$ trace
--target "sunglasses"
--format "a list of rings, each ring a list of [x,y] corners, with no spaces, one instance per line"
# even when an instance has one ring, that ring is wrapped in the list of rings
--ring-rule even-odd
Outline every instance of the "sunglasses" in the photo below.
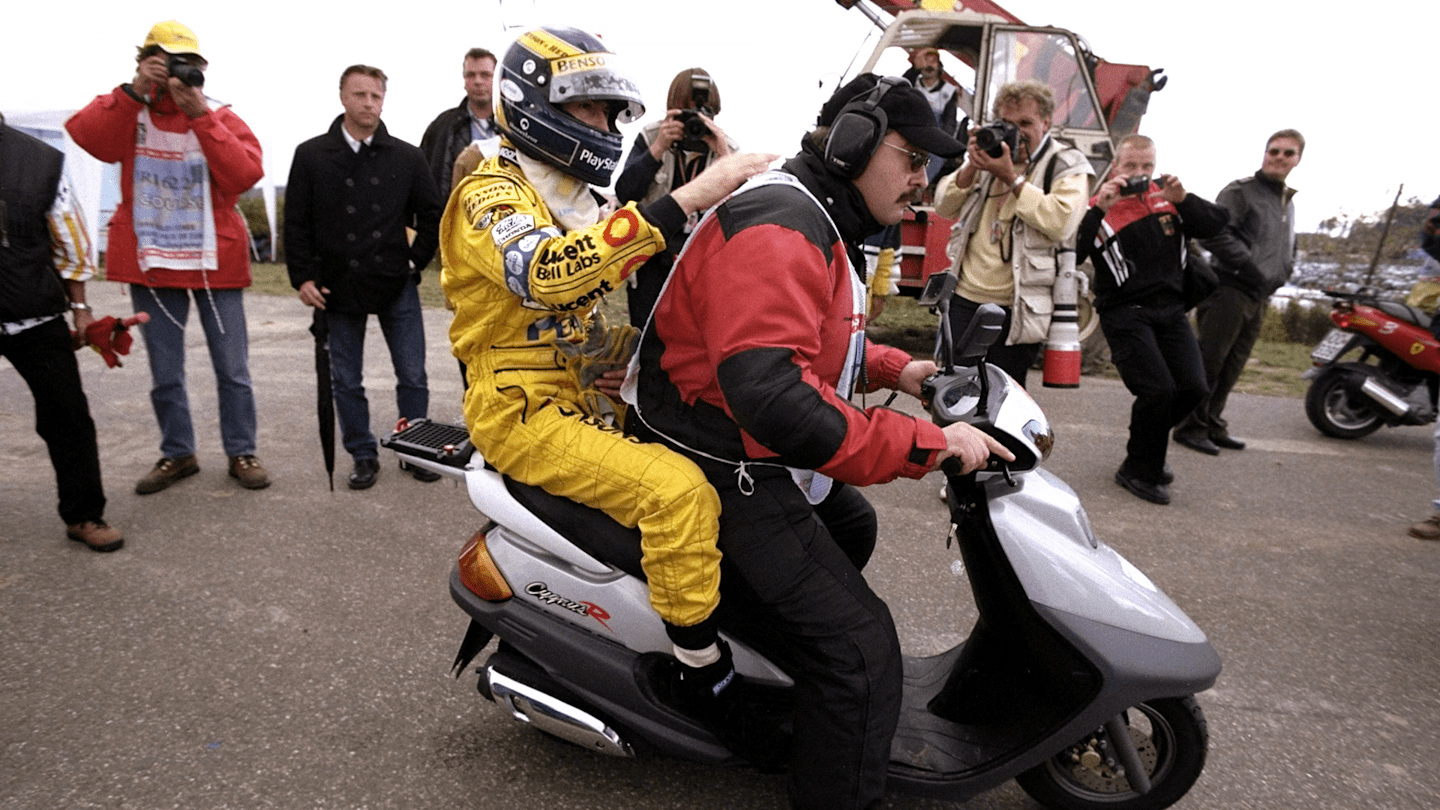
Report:
[[[929,153],[922,151],[912,151],[901,147],[887,141],[881,141],[882,144],[889,147],[903,152],[909,156],[910,164],[910,169],[913,173],[928,165],[929,159]]]
[[[1268,155],[1272,157],[1283,155],[1286,157],[1293,157],[1297,154],[1297,150],[1289,148],[1285,149],[1275,148],[1270,148],[1268,151]]]

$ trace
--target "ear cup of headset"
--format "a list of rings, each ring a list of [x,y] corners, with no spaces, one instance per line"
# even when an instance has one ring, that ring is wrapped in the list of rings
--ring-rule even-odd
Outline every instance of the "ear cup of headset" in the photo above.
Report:
[[[830,171],[848,179],[854,179],[862,173],[888,131],[888,118],[879,101],[892,89],[905,84],[904,80],[893,77],[883,77],[864,96],[849,103],[837,114],[826,140],[824,162]]]
[[[884,111],[877,108],[878,116],[865,110],[853,110],[840,113],[832,125],[826,141],[825,164],[833,172],[848,179],[853,179],[862,173],[870,158],[877,149],[886,131]]]

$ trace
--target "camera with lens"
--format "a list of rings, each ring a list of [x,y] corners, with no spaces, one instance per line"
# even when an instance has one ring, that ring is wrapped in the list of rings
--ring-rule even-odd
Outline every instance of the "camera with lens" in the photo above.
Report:
[[[203,71],[198,66],[182,55],[170,55],[167,64],[167,69],[170,75],[178,79],[187,86],[198,88],[203,86],[205,79]]]
[[[683,125],[684,133],[679,145],[682,150],[693,152],[706,152],[710,147],[703,139],[712,132],[700,114],[713,118],[715,112],[710,108],[711,85],[710,76],[696,69],[691,76],[691,100],[695,108],[680,111],[675,119]]]
[[[1004,119],[975,129],[976,146],[992,158],[1000,158],[1004,154],[1003,146],[1008,145],[1013,160],[1018,152],[1020,133],[1019,128]]]
[[[709,108],[702,107],[697,110],[681,110],[675,118],[683,125],[684,133],[679,145],[682,150],[694,152],[702,152],[708,150],[709,146],[704,139],[711,131],[701,116],[701,112],[709,116]]]
[[[1136,175],[1126,179],[1125,183],[1119,188],[1119,196],[1131,196],[1144,193],[1151,186],[1151,178],[1147,175]]]

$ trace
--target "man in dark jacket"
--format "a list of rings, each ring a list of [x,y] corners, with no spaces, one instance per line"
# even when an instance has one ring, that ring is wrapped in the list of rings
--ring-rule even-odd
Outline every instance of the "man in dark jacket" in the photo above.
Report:
[[[1211,255],[1220,286],[1196,308],[1196,317],[1209,394],[1174,431],[1175,441],[1205,454],[1218,455],[1220,448],[1243,450],[1244,442],[1231,436],[1222,414],[1228,397],[1243,370],[1257,340],[1270,295],[1288,280],[1294,268],[1295,244],[1293,190],[1286,185],[1286,179],[1302,158],[1305,140],[1297,130],[1287,129],[1274,133],[1268,141],[1261,168],[1252,176],[1233,181],[1222,190],[1216,201],[1230,212],[1230,224],[1217,236],[1201,242]]]
[[[422,153],[415,147],[389,135],[381,119],[386,78],[380,69],[358,64],[345,69],[340,82],[343,111],[326,134],[302,143],[296,150],[286,190],[285,238],[289,276],[302,301],[328,322],[334,393],[345,448],[355,460],[349,484],[352,489],[369,488],[378,473],[378,446],[369,426],[369,412],[362,381],[363,344],[368,313],[377,313],[395,367],[398,415],[408,419],[425,418],[428,408],[423,322],[417,289],[422,271],[438,246],[438,226],[442,205]],[[439,475],[412,467],[413,476],[422,481],[435,481]],[[405,229],[415,230],[412,244]]]
[[[1169,485],[1174,478],[1165,462],[1170,429],[1191,412],[1207,390],[1199,347],[1186,315],[1183,297],[1188,238],[1215,237],[1229,220],[1227,210],[1187,192],[1176,175],[1155,176],[1156,148],[1152,138],[1131,134],[1120,141],[1109,178],[1100,187],[1077,231],[1077,249],[1082,257],[1090,258],[1095,268],[1095,306],[1115,364],[1127,388],[1134,395],[1126,457],[1114,480],[1139,498],[1162,505],[1170,503]]]
[[[85,225],[64,178],[62,153],[35,138],[8,127],[0,115],[0,356],[7,358],[30,387],[36,406],[36,430],[47,445],[59,492],[58,510],[67,527],[67,536],[99,552],[117,551],[123,544],[122,534],[103,519],[105,505],[95,427],[82,386],[71,335],[63,316],[71,311],[77,333],[83,337],[93,317],[85,298],[85,283],[94,273]]]
[[[447,197],[453,186],[452,173],[456,158],[471,142],[499,136],[499,132],[492,116],[492,88],[496,61],[494,53],[479,47],[468,50],[463,61],[463,74],[466,96],[458,106],[443,111],[428,126],[421,140],[420,148],[429,164],[435,184],[442,197]]]

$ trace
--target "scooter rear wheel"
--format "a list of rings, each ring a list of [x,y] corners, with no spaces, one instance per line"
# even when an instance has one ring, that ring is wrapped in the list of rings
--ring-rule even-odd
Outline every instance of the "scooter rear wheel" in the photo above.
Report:
[[[1134,791],[1126,778],[1115,771],[1106,731],[1100,729],[1015,779],[1019,785],[1041,805],[1056,810],[1162,810],[1179,800],[1194,784],[1204,767],[1208,746],[1208,728],[1201,709],[1192,696],[1152,700],[1127,709],[1123,717],[1151,781],[1151,789],[1143,795]]]
[[[1306,395],[1305,406],[1307,416],[1317,430],[1328,436],[1341,439],[1356,439],[1376,431],[1384,422],[1374,403],[1353,391],[1350,376],[1354,373],[1333,365],[1320,374],[1313,382]]]

